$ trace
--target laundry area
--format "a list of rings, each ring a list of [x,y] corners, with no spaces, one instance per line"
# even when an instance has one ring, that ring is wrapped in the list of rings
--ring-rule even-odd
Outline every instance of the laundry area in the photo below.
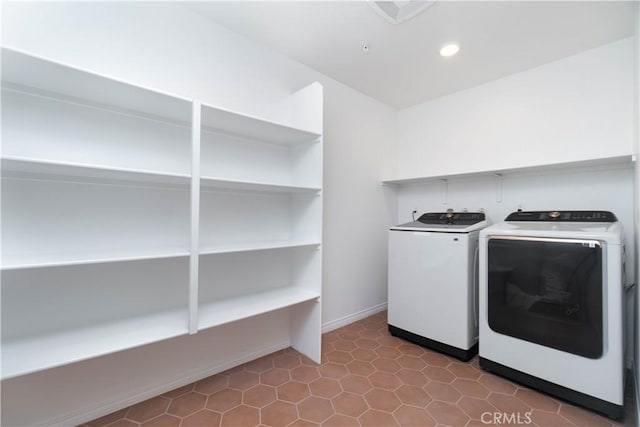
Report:
[[[636,1],[362,1],[1,2],[1,148],[0,423],[4,426],[472,426],[489,425],[588,426],[638,426],[640,418],[640,356],[638,286],[640,266],[640,4]]]

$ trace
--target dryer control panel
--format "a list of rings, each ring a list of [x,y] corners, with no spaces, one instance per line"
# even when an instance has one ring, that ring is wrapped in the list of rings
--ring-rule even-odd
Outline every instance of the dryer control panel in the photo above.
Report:
[[[611,212],[607,211],[529,211],[525,212],[521,211],[517,211],[508,215],[505,221],[531,221],[574,222],[616,222],[617,220],[616,216]]]

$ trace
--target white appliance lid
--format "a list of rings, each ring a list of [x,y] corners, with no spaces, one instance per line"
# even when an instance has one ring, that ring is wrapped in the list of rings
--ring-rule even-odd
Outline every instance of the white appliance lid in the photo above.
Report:
[[[429,231],[433,232],[466,233],[480,229],[487,226],[486,215],[482,212],[454,212],[452,210],[445,212],[435,212],[425,213],[418,218],[418,220],[391,227],[391,230],[406,231],[421,231],[425,232]]]

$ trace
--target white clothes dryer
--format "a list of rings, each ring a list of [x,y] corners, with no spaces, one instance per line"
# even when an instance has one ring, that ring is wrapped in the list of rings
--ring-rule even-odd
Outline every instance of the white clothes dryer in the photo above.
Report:
[[[487,370],[617,419],[623,415],[624,389],[624,251],[622,227],[612,212],[600,211],[513,212],[502,222],[480,231],[480,266],[479,347],[480,365]]]
[[[389,233],[388,284],[388,326],[390,334],[453,356],[465,361],[477,354],[477,251],[479,230],[487,225],[485,213],[454,212],[450,211],[445,213],[425,213],[416,221],[392,227]]]

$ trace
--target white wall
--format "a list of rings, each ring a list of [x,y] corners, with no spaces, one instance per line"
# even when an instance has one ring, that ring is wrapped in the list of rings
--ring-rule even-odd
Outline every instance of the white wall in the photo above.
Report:
[[[316,80],[323,84],[325,97],[324,129],[324,234],[323,324],[330,329],[386,306],[386,230],[391,222],[387,200],[379,183],[383,161],[393,156],[397,125],[396,111],[303,65],[213,23],[178,5],[170,3],[120,2],[86,3],[82,2],[46,3],[2,2],[2,41],[3,45],[188,98],[196,98],[212,104],[277,121],[290,122],[291,110],[287,97],[292,92]],[[161,390],[163,380],[179,381],[180,376],[193,376],[198,367],[204,372],[206,363],[198,358],[180,374],[179,360],[187,355],[169,350],[190,345],[203,351],[211,350],[199,340],[187,338],[102,358],[58,371],[50,371],[3,384],[3,424],[20,419],[23,425],[45,420],[72,418],[81,422],[83,415],[92,411],[91,417],[143,397],[145,390]],[[239,347],[220,356],[219,360],[242,357],[259,347],[265,351],[282,344],[277,335],[254,333],[260,339],[251,349]],[[50,394],[60,394],[53,405],[45,405],[36,413],[20,413],[21,394],[29,390],[30,401],[47,400]],[[153,348],[166,354],[151,371],[146,365]],[[237,324],[236,335],[255,329],[255,322]],[[282,317],[275,314],[271,324],[278,329],[283,323]],[[162,366],[173,372],[171,378],[161,376]],[[80,386],[68,378],[82,378]],[[36,382],[47,387],[28,387]],[[127,368],[119,372],[116,367],[125,364]],[[131,375],[135,372],[135,384],[131,385]],[[96,375],[105,370],[109,375]]]
[[[399,116],[399,178],[429,175],[440,175],[547,164],[629,154],[633,151],[633,66],[634,60],[633,39],[625,39],[609,45],[592,50],[400,111]]]

